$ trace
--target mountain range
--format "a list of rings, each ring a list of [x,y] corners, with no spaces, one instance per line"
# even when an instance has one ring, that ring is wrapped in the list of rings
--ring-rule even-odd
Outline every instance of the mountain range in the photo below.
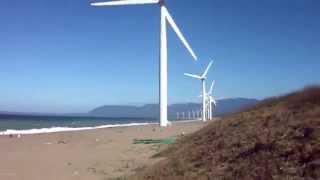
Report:
[[[98,107],[88,112],[80,113],[70,113],[66,114],[52,113],[45,113],[23,112],[16,112],[0,111],[0,114],[5,115],[31,116],[45,116],[78,117],[97,117],[120,118],[139,118],[158,119],[159,115],[159,104],[147,104],[142,106],[115,105],[106,105]],[[213,112],[214,116],[222,116],[226,114],[236,112],[244,108],[257,104],[260,101],[256,99],[242,98],[231,98],[225,99],[217,100],[217,108],[215,108]],[[178,111],[180,113],[185,112],[186,117],[189,112],[196,111],[200,111],[202,106],[200,103],[176,103],[168,106],[168,115],[169,119],[176,119]]]
[[[106,105],[98,107],[89,112],[88,115],[92,116],[105,117],[136,117],[157,119],[159,116],[159,104],[147,104],[142,106],[128,106],[110,105]],[[222,99],[217,101],[217,107],[214,111],[214,116],[221,116],[226,114],[235,112],[247,107],[257,104],[260,101],[256,99],[242,98],[232,98],[228,99]],[[177,115],[177,112],[181,113],[183,112],[187,113],[193,111],[197,111],[201,110],[201,103],[181,103],[179,104],[173,104],[168,106],[168,115],[169,119],[175,119]]]

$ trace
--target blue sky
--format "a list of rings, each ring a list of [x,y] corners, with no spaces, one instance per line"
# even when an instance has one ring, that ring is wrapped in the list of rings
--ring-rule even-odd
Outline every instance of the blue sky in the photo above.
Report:
[[[88,0],[57,0],[53,1],[35,0],[0,0],[0,110],[11,111],[44,112],[84,112],[103,104],[123,104],[138,105],[158,102],[158,84],[159,8],[153,5],[106,8],[90,7]],[[218,98],[241,97],[256,98],[260,99],[289,92],[307,85],[320,83],[320,10],[320,2],[316,0],[264,0],[260,1],[244,0],[205,0],[199,1],[167,0],[168,9],[199,58],[198,62],[194,62],[173,31],[169,29],[168,39],[169,47],[169,103],[184,102],[197,102],[201,87],[199,82],[184,76],[183,72],[201,73],[210,60],[214,60],[213,68],[209,73],[209,81],[217,80],[215,94]]]

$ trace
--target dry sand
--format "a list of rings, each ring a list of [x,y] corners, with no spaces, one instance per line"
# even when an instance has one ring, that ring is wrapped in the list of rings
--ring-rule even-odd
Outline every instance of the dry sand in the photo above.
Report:
[[[159,151],[158,146],[150,145],[136,145],[132,143],[134,139],[163,138],[179,135],[183,132],[188,133],[194,132],[204,126],[205,124],[201,122],[191,122],[187,123],[174,123],[171,127],[165,128],[161,128],[156,125],[110,128],[84,131],[31,135],[22,136],[21,138],[5,136],[0,136],[0,180],[90,180],[98,180],[111,179],[132,173],[147,166],[151,165],[160,159],[150,158]]]

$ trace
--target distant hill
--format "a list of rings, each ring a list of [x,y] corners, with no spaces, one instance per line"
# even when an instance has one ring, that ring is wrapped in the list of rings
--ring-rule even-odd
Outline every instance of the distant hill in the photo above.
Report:
[[[128,179],[136,180],[159,180],[163,179],[170,180],[211,179],[240,180],[259,180],[305,179],[320,180],[320,87],[312,87],[284,96],[267,99],[252,107],[210,123],[202,129],[192,134],[180,138],[177,143],[172,145],[155,156],[162,159],[158,163],[151,167],[147,167]]]
[[[116,106],[112,105],[102,106],[94,109],[88,113],[91,116],[116,117],[132,117],[151,118],[155,119],[159,117],[159,104],[148,104],[143,106]],[[255,99],[241,98],[231,98],[229,99],[222,99],[217,101],[218,105],[214,112],[214,116],[219,116],[223,115],[227,113],[235,112],[243,108],[257,104],[259,101]],[[185,112],[201,110],[201,104],[195,103],[186,103],[184,104],[173,104],[168,107],[168,115],[170,119],[176,119],[176,112]]]
[[[48,116],[71,117],[97,117],[120,118],[142,118],[159,119],[159,104],[147,104],[143,106],[122,106],[112,105],[102,106],[94,109],[86,113],[47,113],[25,112],[18,112],[0,111],[0,114],[5,115],[31,116]],[[243,108],[257,104],[259,101],[255,99],[241,98],[232,98],[228,99],[217,100],[218,105],[214,112],[214,116],[221,116],[225,114],[232,113],[240,110]],[[173,104],[168,107],[168,115],[170,119],[176,119],[177,112],[188,112],[201,110],[202,105],[197,103],[182,103],[180,104]]]

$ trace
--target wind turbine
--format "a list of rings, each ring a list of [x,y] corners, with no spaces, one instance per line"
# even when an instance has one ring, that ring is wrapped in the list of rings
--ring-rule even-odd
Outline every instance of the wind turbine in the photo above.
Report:
[[[212,119],[212,102],[216,108],[217,103],[213,95],[212,95],[213,93],[213,89],[215,85],[215,81],[213,81],[207,94],[208,104],[209,102],[209,108],[208,106],[209,111],[208,115],[210,120]]]
[[[182,118],[184,121],[185,117],[185,112],[182,112]]]
[[[167,80],[168,80],[167,63],[168,56],[167,49],[167,22],[168,22],[182,42],[193,58],[197,61],[197,57],[185,38],[173,19],[170,14],[165,5],[164,0],[114,0],[112,1],[91,3],[92,6],[112,6],[133,5],[137,5],[156,4],[160,6],[160,18],[161,16],[160,23],[160,87],[159,94],[160,103],[159,101],[160,107],[160,126],[165,127],[169,124],[167,114],[168,95]]]
[[[184,75],[194,78],[201,80],[202,84],[202,120],[205,121],[206,121],[206,87],[205,89],[206,85],[205,82],[206,84],[207,75],[209,70],[212,65],[213,61],[211,61],[207,67],[205,71],[201,76],[192,74],[186,73]]]
[[[192,110],[192,119],[195,120],[196,118],[195,112],[196,111]]]

